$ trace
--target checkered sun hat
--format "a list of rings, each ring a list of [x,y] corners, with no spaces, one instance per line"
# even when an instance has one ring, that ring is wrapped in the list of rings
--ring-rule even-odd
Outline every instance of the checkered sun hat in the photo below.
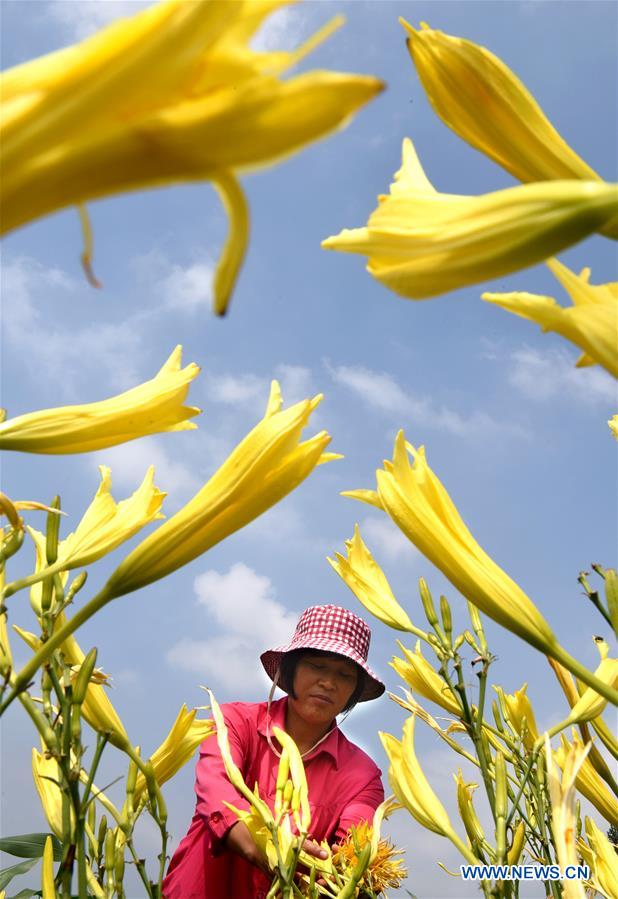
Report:
[[[336,653],[357,663],[366,674],[364,690],[358,701],[366,701],[379,697],[385,690],[385,686],[369,667],[367,662],[371,633],[367,624],[358,616],[344,608],[332,605],[317,605],[307,609],[302,613],[291,641],[287,644],[264,652],[260,658],[268,676],[274,681],[279,669],[282,657],[285,653],[299,649],[309,649],[326,651]]]

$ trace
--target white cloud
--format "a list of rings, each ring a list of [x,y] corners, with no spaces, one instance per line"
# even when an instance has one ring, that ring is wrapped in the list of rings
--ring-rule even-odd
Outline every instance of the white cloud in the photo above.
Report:
[[[204,309],[209,311],[212,299],[212,287],[215,265],[211,256],[196,252],[190,264],[183,265],[173,262],[163,250],[156,247],[148,252],[134,257],[129,263],[138,282],[156,295],[166,308],[191,313]]]
[[[407,419],[415,428],[420,426],[441,430],[464,437],[477,437],[499,432],[521,437],[525,436],[525,431],[515,424],[496,421],[487,413],[476,411],[467,417],[444,406],[437,407],[430,398],[425,396],[417,396],[405,391],[389,373],[375,371],[362,366],[345,366],[333,367],[327,364],[327,368],[334,381],[355,393],[371,408],[383,414]]]
[[[106,464],[111,468],[113,484],[124,489],[134,490],[142,481],[149,465],[155,465],[155,485],[169,494],[164,503],[163,511],[167,512],[180,506],[202,485],[202,481],[191,469],[175,460],[168,449],[162,446],[155,437],[146,437],[101,451],[88,457],[88,465]],[[174,435],[169,435],[172,441]]]
[[[290,49],[296,46],[299,42],[304,23],[304,19],[299,10],[283,7],[267,17],[251,42],[252,49],[264,52],[269,51]]]
[[[261,415],[265,409],[270,387],[270,379],[251,373],[206,375],[206,388],[209,398],[215,402],[229,405],[249,407]],[[314,392],[311,371],[307,367],[278,363],[274,369],[274,376],[280,383],[284,404],[287,406],[311,396]]]
[[[209,398],[215,402],[233,405],[254,405],[260,402],[266,403],[268,385],[267,380],[250,373],[235,375],[224,374],[219,376],[206,374],[206,387]]]
[[[205,307],[209,309],[212,298],[212,281],[215,267],[209,262],[196,262],[183,269],[180,265],[172,265],[171,270],[161,283],[159,289],[166,305],[170,308],[188,311],[194,311]]]
[[[404,561],[413,562],[420,556],[419,552],[390,519],[385,516],[381,518],[368,517],[360,523],[361,536],[378,562],[382,556],[389,561]]]
[[[288,641],[295,626],[295,616],[288,613],[283,605],[274,600],[275,590],[269,578],[258,574],[244,563],[240,562],[233,565],[225,575],[212,569],[197,577],[194,584],[199,604],[205,607],[218,624],[231,633],[254,641],[264,648]]]
[[[76,291],[76,284],[61,269],[45,267],[30,257],[17,257],[3,262],[2,268],[3,328],[11,349],[19,353],[22,362],[38,380],[42,375],[56,383],[66,398],[75,399],[76,387],[83,385],[85,373],[96,372],[98,379],[114,389],[121,390],[134,385],[139,379],[132,360],[136,358],[140,339],[140,330],[135,321],[129,320],[121,325],[99,324],[59,331],[49,317],[53,312],[53,303]],[[25,353],[23,348],[36,346],[36,353]]]
[[[204,607],[222,630],[217,636],[204,640],[183,638],[166,653],[167,662],[174,667],[198,673],[212,680],[213,685],[246,696],[254,695],[260,670],[259,655],[266,648],[288,642],[296,624],[296,616],[289,613],[276,601],[274,588],[269,578],[258,573],[240,561],[223,574],[212,569],[197,577],[194,583],[198,604]]]
[[[84,38],[118,18],[134,15],[141,9],[152,4],[152,0],[49,0],[46,9],[48,16],[63,26],[72,40],[80,40]]]
[[[335,382],[348,388],[361,397],[368,405],[385,413],[410,414],[424,414],[426,407],[426,401],[418,401],[405,392],[391,376],[383,372],[377,372],[361,366],[341,366],[328,369]]]
[[[615,382],[610,375],[598,366],[580,369],[575,367],[576,358],[564,349],[552,349],[543,353],[535,349],[524,347],[511,353],[510,359],[509,382],[531,400],[541,402],[564,396],[587,403],[596,402],[605,402],[616,403],[618,399]]]

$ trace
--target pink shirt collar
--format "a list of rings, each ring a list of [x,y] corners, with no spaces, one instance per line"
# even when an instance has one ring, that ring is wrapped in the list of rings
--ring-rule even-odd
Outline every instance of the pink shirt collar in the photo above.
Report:
[[[312,753],[303,759],[305,763],[316,757],[321,753],[325,752],[332,757],[336,770],[339,766],[339,741],[340,733],[339,729],[336,725],[334,729],[325,739]],[[288,697],[284,696],[278,700],[273,701],[270,708],[271,739],[274,739],[272,732],[272,724],[285,730],[285,720],[287,709]],[[259,733],[266,737],[267,710],[268,706],[265,702],[259,714],[257,728]]]

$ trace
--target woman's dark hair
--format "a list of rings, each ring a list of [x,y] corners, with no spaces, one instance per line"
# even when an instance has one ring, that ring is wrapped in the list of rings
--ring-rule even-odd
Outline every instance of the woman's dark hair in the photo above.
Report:
[[[315,649],[296,649],[284,653],[281,659],[278,685],[286,692],[294,698],[296,698],[293,687],[295,673],[298,662],[305,656],[313,656],[339,659],[348,657],[332,652]],[[357,671],[357,684],[348,702],[342,711],[346,712],[352,709],[358,701],[364,690],[365,684],[365,673],[359,665],[355,663]]]

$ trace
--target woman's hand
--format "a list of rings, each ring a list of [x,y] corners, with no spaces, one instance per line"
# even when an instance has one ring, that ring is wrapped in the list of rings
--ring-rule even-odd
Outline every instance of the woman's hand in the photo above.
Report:
[[[303,849],[307,854],[318,859],[325,860],[328,858],[328,853],[319,843],[308,837],[304,842]]]
[[[248,862],[262,870],[264,874],[271,878],[273,873],[269,868],[266,858],[260,851],[255,844],[248,828],[243,822],[237,821],[228,832],[224,842],[227,848],[239,855]]]

